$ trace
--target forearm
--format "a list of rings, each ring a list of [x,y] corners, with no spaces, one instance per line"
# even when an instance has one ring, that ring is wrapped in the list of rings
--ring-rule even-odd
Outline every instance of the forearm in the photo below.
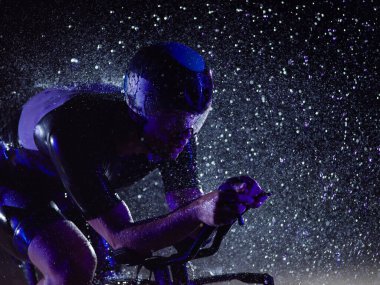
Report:
[[[178,189],[170,191],[165,191],[165,196],[168,207],[170,211],[174,211],[179,208],[189,204],[193,201],[204,195],[203,189],[196,187],[192,188],[188,188]],[[194,239],[198,236],[200,228],[199,226],[197,229],[193,231],[189,234],[187,236]]]
[[[117,248],[127,247],[135,250],[139,252],[145,252],[157,250],[174,244],[178,242],[190,234],[198,228],[201,223],[196,216],[196,210],[190,206],[185,206],[167,215],[133,224],[129,226],[115,235],[116,247]]]
[[[166,191],[165,194],[166,201],[170,211],[173,211],[190,203],[200,197],[204,195],[203,190],[199,188],[187,188],[169,191]]]
[[[120,218],[120,214],[126,210],[129,214],[128,207],[123,203],[117,207],[119,208],[114,210],[106,216],[93,220],[89,221],[90,225],[104,237],[111,245],[115,249],[126,247],[137,251],[143,254],[148,253],[153,250],[157,250],[175,244],[190,234],[198,228],[201,223],[197,216],[197,208],[196,203],[190,204],[179,209],[167,215],[143,221],[133,224],[133,220],[124,213],[124,219]],[[119,217],[116,221],[114,217]]]

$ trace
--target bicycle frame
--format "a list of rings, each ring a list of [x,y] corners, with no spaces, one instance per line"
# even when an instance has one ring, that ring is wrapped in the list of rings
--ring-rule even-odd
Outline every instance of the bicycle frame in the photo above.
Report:
[[[103,261],[100,269],[97,273],[97,280],[93,284],[112,285],[120,284],[173,285],[198,285],[224,282],[234,280],[238,280],[244,283],[274,285],[274,280],[268,273],[234,273],[200,278],[190,281],[187,269],[187,263],[191,260],[207,257],[215,254],[218,250],[224,237],[228,232],[232,225],[227,225],[217,228],[213,228],[208,226],[204,226],[197,238],[187,249],[167,257],[161,256],[154,256],[146,259],[138,265],[130,261],[128,254],[131,252],[127,249],[123,249],[112,251],[107,243],[99,236],[94,232],[90,235],[91,241],[98,256],[101,256]],[[130,265],[132,266],[137,265],[141,268],[142,266],[154,273],[154,281],[143,279],[115,279],[111,280],[112,273],[122,264]],[[37,281],[34,267],[28,263],[23,263],[24,274],[29,285],[36,285]],[[215,232],[211,245],[205,249],[205,244]]]
[[[227,225],[217,228],[213,228],[208,226],[204,226],[197,238],[186,250],[177,253],[168,257],[158,256],[148,258],[140,264],[149,270],[154,273],[155,281],[145,280],[139,280],[139,284],[173,285],[199,285],[225,281],[238,280],[245,283],[254,284],[261,284],[274,285],[274,280],[268,273],[241,273],[225,274],[216,276],[199,278],[194,280],[190,280],[187,271],[187,262],[195,259],[207,257],[215,254],[218,250],[224,237],[228,232],[232,225]],[[128,263],[127,260],[128,250],[122,250],[115,251],[114,255],[116,262]],[[213,233],[215,233],[210,247],[202,248]],[[134,283],[125,283],[129,285]]]

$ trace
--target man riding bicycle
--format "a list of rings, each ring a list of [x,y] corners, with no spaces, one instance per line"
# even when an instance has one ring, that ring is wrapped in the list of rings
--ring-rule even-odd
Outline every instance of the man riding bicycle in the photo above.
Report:
[[[223,191],[216,190],[204,195],[197,177],[196,152],[196,137],[211,109],[213,83],[211,72],[204,60],[196,51],[182,44],[171,42],[156,44],[141,48],[130,61],[124,83],[124,94],[116,86],[102,85],[84,85],[71,88],[51,88],[35,95],[24,105],[17,121],[14,141],[1,141],[0,158],[0,245],[20,260],[28,260],[36,266],[44,277],[37,284],[89,284],[93,278],[97,262],[96,255],[90,243],[70,218],[69,214],[71,205],[67,200],[73,201],[75,206],[91,227],[109,243],[113,249],[127,248],[136,260],[141,260],[151,255],[153,251],[172,245],[176,245],[195,236],[202,223],[215,227],[231,223],[248,209],[260,207],[268,197],[256,182],[248,176],[230,178],[222,184]],[[127,204],[118,197],[116,189],[129,186],[158,167],[165,186],[165,197],[171,212],[166,215],[134,223]]]

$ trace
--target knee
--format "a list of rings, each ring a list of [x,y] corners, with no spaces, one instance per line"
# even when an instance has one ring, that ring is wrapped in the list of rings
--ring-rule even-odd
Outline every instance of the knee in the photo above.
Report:
[[[90,245],[85,245],[80,248],[73,249],[72,253],[67,253],[67,255],[57,256],[54,259],[49,271],[49,279],[53,280],[52,284],[69,285],[86,284],[90,284],[94,277],[97,264],[97,258],[95,253],[93,249]]]

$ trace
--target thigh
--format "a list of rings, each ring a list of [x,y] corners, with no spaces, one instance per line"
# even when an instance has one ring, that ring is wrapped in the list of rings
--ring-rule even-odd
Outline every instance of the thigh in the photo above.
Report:
[[[43,274],[47,278],[51,277],[55,278],[59,277],[68,280],[76,280],[78,284],[87,284],[84,280],[91,280],[94,276],[97,261],[95,253],[90,243],[79,229],[71,221],[65,220],[60,220],[45,226],[33,239],[28,249],[28,255],[30,260]],[[83,278],[83,282],[80,282],[81,278]]]
[[[34,237],[42,231],[45,227],[58,221],[68,219],[81,221],[80,217],[80,213],[70,199],[66,199],[62,184],[41,174],[34,171],[29,171],[25,168],[17,168],[12,165],[0,144],[0,246],[17,258],[23,260],[29,260],[27,252],[29,246]],[[60,210],[56,207],[58,203]],[[64,213],[65,217],[61,214]]]
[[[55,192],[59,192],[57,188],[52,185],[50,181],[46,180],[32,172],[27,171],[27,169],[18,168],[13,166],[8,158],[4,148],[0,145],[0,246],[15,257],[22,260],[28,260],[27,249],[31,241],[41,228],[48,224],[65,219],[51,202]]]
[[[2,186],[0,184],[0,246],[15,257],[21,260],[28,260],[27,250],[32,240],[44,227],[57,221],[65,219],[54,205],[44,200],[33,199],[21,191]]]

